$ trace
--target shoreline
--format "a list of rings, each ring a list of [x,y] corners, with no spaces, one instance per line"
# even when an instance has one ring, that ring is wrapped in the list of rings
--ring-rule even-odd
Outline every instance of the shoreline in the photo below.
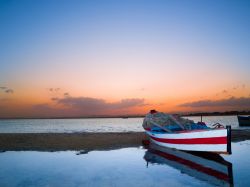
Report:
[[[122,132],[120,133],[0,133],[0,152],[9,151],[63,151],[70,150],[81,151],[104,150],[116,149],[130,147],[138,147],[142,145],[142,140],[149,139],[144,132]],[[242,130],[238,130],[232,129],[232,142],[238,142],[246,140],[250,140],[250,129]]]

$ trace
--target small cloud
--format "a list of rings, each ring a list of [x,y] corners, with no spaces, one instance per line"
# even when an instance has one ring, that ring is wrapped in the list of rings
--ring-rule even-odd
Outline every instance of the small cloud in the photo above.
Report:
[[[14,92],[14,90],[10,88],[3,86],[1,87],[0,88],[2,90],[4,91],[2,92],[9,94],[13,94]]]
[[[7,89],[6,88],[5,93],[12,94],[14,93],[14,90],[12,89]]]
[[[62,93],[60,93],[61,89],[62,88],[56,88],[50,87],[52,88],[48,88],[48,92],[49,91],[51,95],[58,96],[58,95]]]
[[[53,101],[57,101],[59,99],[56,97],[52,97],[51,100]]]
[[[49,88],[47,89],[51,92],[58,92],[62,89],[58,88]]]
[[[66,92],[65,94],[64,92],[64,97],[69,97],[70,96],[68,92]]]
[[[246,85],[245,87],[245,84],[242,84],[242,89],[245,89]]]

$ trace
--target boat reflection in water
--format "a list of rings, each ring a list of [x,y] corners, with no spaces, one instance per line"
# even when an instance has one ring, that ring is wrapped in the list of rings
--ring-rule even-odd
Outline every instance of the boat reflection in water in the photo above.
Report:
[[[154,164],[158,164],[167,165],[179,170],[181,172],[200,180],[208,182],[210,184],[218,186],[233,186],[233,182],[232,165],[231,163],[223,159],[219,154],[208,152],[200,152],[182,151],[174,149],[164,147],[151,143],[145,147],[149,150],[147,150],[144,156],[148,167],[148,163]]]

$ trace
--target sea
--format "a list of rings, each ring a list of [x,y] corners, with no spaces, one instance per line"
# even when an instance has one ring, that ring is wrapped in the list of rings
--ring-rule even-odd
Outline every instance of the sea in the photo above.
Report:
[[[205,154],[193,154],[186,152],[175,150],[165,150],[149,149],[142,146],[138,147],[131,147],[119,149],[90,151],[86,155],[78,151],[41,152],[37,151],[12,151],[0,152],[0,186],[3,187],[94,187],[183,187],[210,187],[214,186],[229,187],[235,186],[244,187],[248,187],[250,183],[250,160],[248,156],[250,153],[250,140],[240,142],[232,143],[233,152],[231,155]]]
[[[87,151],[82,150],[54,151],[10,151],[0,150],[0,187],[7,187],[91,187],[163,187],[167,186],[172,187],[211,187],[215,186],[228,187],[236,186],[243,187],[248,187],[250,183],[250,140],[236,142],[232,142],[232,155],[201,152],[190,152],[177,150],[173,149],[142,145],[137,147],[130,147],[118,149],[97,150]],[[93,118],[91,119],[28,119],[0,120],[0,133],[70,133],[93,132],[101,133],[104,132],[143,132],[142,124],[143,118]],[[238,125],[237,116],[209,116],[202,119],[209,127],[218,122],[224,125],[230,125],[234,129],[243,129]],[[196,122],[200,120],[200,117],[186,117]]]
[[[94,132],[98,133],[107,132],[143,132],[144,130],[142,127],[143,118],[90,118],[86,119],[87,118],[83,119],[14,119],[0,120],[0,133],[71,133]],[[225,125],[223,126],[230,125],[234,129],[243,129],[248,127],[239,127],[237,116],[203,116],[203,121],[211,128],[213,124],[218,123]],[[190,117],[185,117],[196,122],[200,121],[200,117]]]

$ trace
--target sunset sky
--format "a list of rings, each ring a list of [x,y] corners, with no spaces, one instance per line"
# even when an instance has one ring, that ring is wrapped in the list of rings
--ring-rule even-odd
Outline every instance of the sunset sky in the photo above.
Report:
[[[239,110],[250,110],[250,1],[212,0],[203,1],[169,0],[126,0],[122,1],[92,0],[0,0],[0,118],[11,117],[66,117],[100,115],[111,115],[144,114],[151,109],[155,109],[166,112],[205,112]]]

